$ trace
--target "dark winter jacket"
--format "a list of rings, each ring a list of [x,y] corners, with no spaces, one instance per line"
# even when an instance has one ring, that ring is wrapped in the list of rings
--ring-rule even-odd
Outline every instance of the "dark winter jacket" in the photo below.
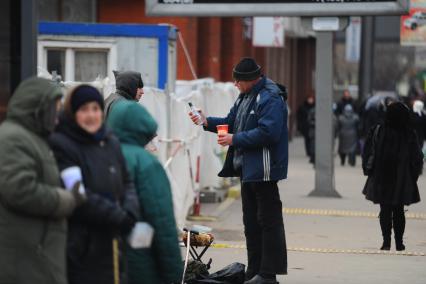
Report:
[[[311,109],[315,107],[315,104],[309,104],[306,100],[299,108],[297,111],[297,130],[304,136],[308,136],[309,127],[308,114]]]
[[[264,77],[252,88],[250,92],[255,95],[251,105],[248,109],[248,113],[244,128],[241,132],[234,133],[235,127],[234,123],[238,112],[239,105],[242,99],[247,94],[241,94],[228,114],[226,118],[208,117],[207,120],[208,124],[205,129],[212,132],[217,132],[216,125],[229,124],[229,132],[234,134],[232,144],[228,150],[224,166],[219,176],[223,177],[240,176],[240,174],[234,170],[233,161],[234,149],[238,148],[242,150],[243,160],[241,177],[243,182],[276,181],[287,178],[288,155],[287,105],[283,98],[280,94],[280,90],[274,82]]]
[[[402,135],[393,129],[384,125],[380,125],[371,129],[367,137],[363,154],[363,170],[368,176],[363,192],[367,199],[375,203],[383,204],[398,205],[402,204],[409,205],[420,201],[419,191],[417,184],[417,180],[422,170],[423,162],[423,155],[417,141],[416,133],[412,130],[408,130]],[[371,166],[367,165],[371,154],[375,155]],[[375,129],[377,134],[374,135]]]
[[[174,216],[173,206],[170,183],[163,167],[153,155],[143,148],[156,134],[157,125],[153,118],[142,106],[135,102],[123,101],[117,103],[107,120],[108,124],[120,140],[129,170],[134,180],[141,207],[141,221],[147,222],[154,227],[154,238],[151,248],[143,249],[132,249],[128,251],[129,273],[129,284],[159,284],[180,283],[183,271],[182,260],[178,243],[177,229]]]
[[[123,71],[125,72],[114,71],[116,82],[116,92],[110,95],[105,101],[105,117],[107,117],[112,107],[117,101],[124,100],[134,100],[136,96],[137,90],[139,88],[143,88],[143,82],[141,77],[141,73],[132,71]]]
[[[65,217],[74,209],[60,215],[56,214],[62,203],[74,201],[65,199],[66,191],[62,189],[58,169],[52,152],[49,148],[46,137],[50,127],[46,123],[50,124],[47,113],[51,107],[55,107],[55,101],[62,96],[60,89],[47,80],[38,78],[31,78],[20,84],[9,102],[6,119],[0,127],[0,283],[17,284],[66,284],[65,247],[67,226]]]
[[[335,113],[337,116],[342,114],[346,105],[351,105],[354,110],[356,111],[357,108],[356,107],[353,99],[351,98],[341,98],[341,100],[337,102],[337,104],[336,108]]]
[[[109,132],[95,136],[89,134],[82,129],[72,120],[63,115],[57,131],[51,136],[49,141],[56,157],[60,170],[76,165],[82,169],[83,181],[88,197],[87,202],[76,210],[69,220],[69,230],[67,244],[68,279],[70,284],[103,284],[114,283],[113,270],[113,259],[112,242],[114,238],[120,239],[126,229],[130,231],[129,224],[134,224],[139,214],[139,206],[133,183],[128,174],[124,158],[121,151],[118,139]],[[125,274],[122,268],[120,277],[124,282]],[[123,261],[119,266],[123,268]]]

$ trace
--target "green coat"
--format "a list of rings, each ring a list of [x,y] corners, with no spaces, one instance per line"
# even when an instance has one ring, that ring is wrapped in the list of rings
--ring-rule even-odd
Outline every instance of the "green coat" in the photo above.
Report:
[[[177,229],[174,216],[173,206],[170,183],[163,167],[157,158],[143,148],[154,137],[157,128],[157,124],[149,113],[139,103],[128,101],[118,101],[110,113],[106,122],[112,129],[122,144],[122,149],[127,162],[129,171],[133,177],[141,208],[141,221],[149,222],[155,229],[152,247],[148,249],[129,250],[128,254],[129,270],[129,284],[155,284],[180,282],[183,271],[182,260],[178,243]]]
[[[60,187],[60,178],[55,160],[45,139],[51,130],[53,123],[46,123],[54,114],[55,101],[62,96],[60,89],[47,80],[38,78],[31,78],[20,84],[9,102],[6,119],[0,126],[0,283],[9,284],[66,284],[65,257],[66,223],[65,214],[58,214],[59,208],[66,202],[71,202]]]

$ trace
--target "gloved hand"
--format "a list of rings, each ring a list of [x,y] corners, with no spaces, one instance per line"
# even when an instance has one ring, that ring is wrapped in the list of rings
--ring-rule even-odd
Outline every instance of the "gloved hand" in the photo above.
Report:
[[[75,208],[79,206],[84,203],[87,199],[86,194],[79,191],[80,186],[80,182],[76,182],[73,186],[70,191],[61,188],[57,188],[58,198],[58,204],[54,212],[53,211],[53,216],[57,218],[63,218],[71,215]]]
[[[120,223],[120,229],[121,233],[126,234],[124,235],[128,235],[135,225],[137,220],[132,216],[128,213],[126,211],[126,213]]]
[[[71,190],[71,192],[74,198],[75,198],[76,206],[77,207],[82,204],[87,200],[87,197],[85,192],[80,192],[81,181],[77,181],[73,186]]]

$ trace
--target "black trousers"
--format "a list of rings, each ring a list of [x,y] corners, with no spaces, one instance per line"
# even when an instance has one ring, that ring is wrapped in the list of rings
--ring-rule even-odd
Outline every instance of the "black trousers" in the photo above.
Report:
[[[246,278],[250,278],[259,273],[280,274],[287,274],[287,252],[284,227],[283,218],[282,205],[279,194],[277,182],[250,182],[246,183],[242,183],[242,188],[241,193],[242,197],[243,219],[246,241],[248,262],[247,269]]]
[[[389,243],[391,239],[391,232],[393,226],[395,242],[401,244],[403,243],[403,237],[405,229],[405,224],[404,205],[394,205],[380,204],[380,225],[384,241]]]
[[[354,151],[353,153],[347,154],[341,153],[339,154],[341,161],[341,162],[342,167],[345,163],[346,157],[346,155],[348,155],[349,165],[354,166],[356,165],[356,154]]]

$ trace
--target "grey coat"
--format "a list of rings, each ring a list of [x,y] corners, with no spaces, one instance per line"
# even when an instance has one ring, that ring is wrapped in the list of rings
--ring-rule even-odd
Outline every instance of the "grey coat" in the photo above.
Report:
[[[344,111],[344,113],[338,117],[337,126],[337,133],[339,141],[338,152],[340,154],[350,154],[356,151],[357,144],[358,138],[358,133],[359,119],[358,115],[351,111]]]

